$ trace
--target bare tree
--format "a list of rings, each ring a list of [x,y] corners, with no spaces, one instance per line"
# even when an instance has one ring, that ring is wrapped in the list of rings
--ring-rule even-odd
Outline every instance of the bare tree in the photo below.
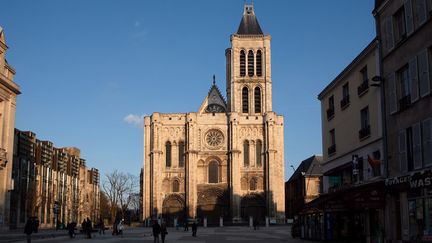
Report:
[[[131,195],[137,192],[139,182],[138,178],[132,174],[120,172],[117,169],[113,172],[105,175],[107,180],[103,184],[103,190],[107,197],[109,201],[112,220],[115,220],[117,216],[117,209],[120,208],[122,216],[123,218],[125,213],[131,203],[132,199]]]

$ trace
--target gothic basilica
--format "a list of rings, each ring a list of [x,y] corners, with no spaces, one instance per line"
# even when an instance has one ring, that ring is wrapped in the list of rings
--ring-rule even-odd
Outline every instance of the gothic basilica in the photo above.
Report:
[[[283,116],[276,114],[272,109],[271,48],[271,36],[263,33],[255,15],[253,5],[244,4],[244,12],[237,33],[231,35],[231,47],[225,51],[227,65],[226,76],[226,100],[214,82],[197,112],[164,114],[156,112],[144,118],[144,167],[142,188],[143,198],[143,219],[164,218],[171,225],[176,217],[181,222],[187,218],[207,219],[208,224],[219,224],[221,218],[228,224],[248,221],[250,217],[262,221],[267,217],[273,222],[282,222],[285,214],[284,189],[284,161]]]

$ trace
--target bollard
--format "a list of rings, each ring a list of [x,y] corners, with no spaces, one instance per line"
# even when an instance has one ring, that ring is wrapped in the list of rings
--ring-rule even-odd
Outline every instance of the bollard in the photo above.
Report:
[[[267,216],[266,215],[265,220],[266,227],[269,227],[269,217]]]
[[[253,217],[251,216],[249,216],[249,226],[252,227],[253,227]]]
[[[207,217],[204,217],[203,223],[203,227],[206,228],[207,226]]]
[[[177,220],[179,219],[175,218],[174,219],[174,228],[175,226],[178,231],[177,223]]]
[[[220,217],[219,224],[220,222],[220,227],[223,227],[223,217]]]

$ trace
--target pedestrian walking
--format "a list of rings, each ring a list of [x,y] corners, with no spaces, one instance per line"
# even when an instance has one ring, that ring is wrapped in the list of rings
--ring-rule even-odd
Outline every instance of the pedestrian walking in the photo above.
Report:
[[[68,233],[70,237],[70,238],[74,238],[75,236],[75,231],[74,233],[76,223],[72,222],[71,223],[67,223],[67,227]]]
[[[161,227],[161,237],[162,243],[165,243],[165,238],[168,233],[167,230],[167,226],[165,222],[162,222]]]
[[[118,233],[119,234],[120,234],[123,239],[124,222],[124,219],[122,219],[119,223],[117,227]]]
[[[197,229],[198,225],[197,227],[197,224],[195,220],[192,225],[192,236],[195,237],[196,237]]]
[[[187,217],[184,223],[184,231],[188,231],[189,230],[188,225],[188,220]]]
[[[30,218],[29,217],[26,223],[24,228],[24,232],[26,235],[27,243],[31,243],[31,234],[33,233],[34,227],[34,223],[32,219]]]
[[[99,221],[99,228],[100,226],[99,231],[100,236],[101,234],[105,234],[105,230],[104,221],[103,222],[102,217]]]
[[[158,220],[155,220],[152,227],[152,231],[154,239],[154,243],[159,243],[159,235],[161,232],[161,227],[157,221]]]
[[[92,230],[92,222],[87,216],[86,228],[87,238],[90,238],[88,239],[92,238],[91,234]]]

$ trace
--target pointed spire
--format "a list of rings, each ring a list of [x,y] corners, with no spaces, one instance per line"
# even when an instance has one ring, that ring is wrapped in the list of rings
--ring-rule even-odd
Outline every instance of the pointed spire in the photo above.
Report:
[[[214,86],[216,81],[215,80],[215,75],[213,75],[213,84]]]
[[[245,0],[244,3],[244,11],[242,19],[240,25],[238,29],[237,34],[242,35],[262,35],[263,33],[258,22],[254,12],[254,5],[253,0],[251,4],[247,4]]]

